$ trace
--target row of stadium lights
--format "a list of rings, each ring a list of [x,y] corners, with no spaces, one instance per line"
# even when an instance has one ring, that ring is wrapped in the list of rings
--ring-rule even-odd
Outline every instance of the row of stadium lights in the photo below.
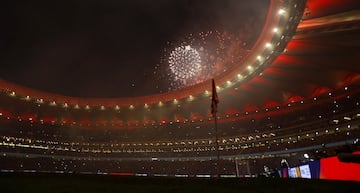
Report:
[[[255,63],[252,67],[252,65],[247,66],[248,74],[248,76],[256,70],[256,67],[257,68],[264,64],[266,60],[270,58],[270,55],[264,57],[260,55],[259,54],[256,58],[257,61],[262,63],[255,67]],[[243,81],[246,76],[239,73],[238,75],[237,73],[237,79],[236,79],[233,81],[228,80],[224,86],[222,87],[226,88],[231,86],[237,82],[239,82]],[[265,50],[272,50],[273,45],[270,43],[268,42],[264,44]],[[286,13],[285,9],[279,9],[278,14],[279,15],[284,16]],[[279,34],[280,31],[279,28],[274,27],[272,31],[275,34]],[[218,85],[217,88],[220,92],[221,90],[221,89]],[[276,45],[278,46],[281,44],[279,43]],[[282,36],[281,41],[283,38]],[[272,55],[273,51],[271,53]]]
[[[242,136],[241,138],[246,141],[247,139],[250,140],[261,138],[274,137],[275,135],[276,134],[272,133],[277,131],[275,130],[272,132],[267,134],[265,133],[250,134],[248,137]],[[354,117],[356,119],[360,117],[360,114],[358,113],[357,113],[350,116],[344,116],[343,119],[345,121],[350,121],[353,119],[350,117]],[[23,141],[27,141],[31,144],[31,140],[29,139],[26,140],[18,138],[10,137],[3,136],[3,138],[6,138],[6,141],[10,142],[10,139],[20,140]],[[231,141],[240,142],[240,135],[239,138],[234,138],[234,140],[230,139],[228,140]],[[337,124],[339,123],[339,119],[334,119],[335,122],[333,123]],[[351,129],[351,124],[347,124],[347,129]],[[339,127],[335,127],[335,132],[337,132],[339,131]],[[315,133],[315,135],[316,137],[319,133],[317,130]],[[59,142],[61,144],[69,144],[66,142]],[[329,130],[327,129],[326,128],[325,133],[329,133]],[[310,136],[308,132],[305,137],[309,137]],[[224,139],[223,138],[222,143],[225,143]],[[58,142],[55,142],[52,144],[58,144]],[[297,138],[299,139],[300,137],[298,134]],[[35,141],[40,142],[42,142],[41,141],[37,140]],[[115,144],[116,146],[120,144]],[[0,112],[0,116],[2,115]],[[127,144],[128,146],[131,144]],[[291,139],[291,137],[288,138]],[[283,141],[283,139],[280,140]],[[274,142],[276,142],[275,139]],[[46,141],[42,141],[43,142],[45,142]],[[204,141],[201,142],[204,143]],[[89,143],[86,144],[89,145]],[[77,145],[79,144],[78,142]],[[123,143],[122,146],[124,145]]]
[[[35,102],[39,104],[37,105],[40,106],[40,104],[44,104],[46,100],[42,99],[35,99]],[[70,108],[70,105],[66,102],[62,103],[60,103],[63,108]],[[33,99],[28,95],[22,98],[22,99],[26,101],[30,101]],[[190,95],[187,97],[187,101],[192,101],[196,98],[192,95]],[[56,106],[60,104],[56,103],[58,102],[53,101],[49,102],[50,107],[51,106]],[[90,105],[85,105],[84,108],[85,110],[89,110],[91,109]],[[16,97],[16,94],[13,90],[9,95],[13,97]],[[179,104],[179,100],[177,99],[173,99],[173,104]],[[145,109],[150,108],[150,105],[146,103],[143,106]],[[101,105],[99,109],[101,110],[105,110],[108,108],[102,105]],[[159,107],[163,106],[165,104],[161,101],[159,101],[158,104]],[[74,105],[74,109],[80,109],[80,105],[76,104]],[[115,105],[114,110],[120,110],[120,106],[119,105]],[[209,91],[205,91],[205,96],[210,96],[210,92]],[[133,105],[129,105],[129,109],[135,109],[135,106]],[[217,86],[218,90],[219,89],[221,88]]]
[[[260,55],[259,54],[256,58],[257,62],[258,61],[262,63],[258,65],[258,67],[264,64],[265,60],[269,59],[271,57],[269,56],[264,57]],[[264,47],[265,47],[266,50],[270,50],[274,47],[273,46],[271,43],[267,42]],[[247,70],[248,70],[250,74],[249,75],[256,69],[256,67],[249,65],[248,67],[247,65]],[[241,74],[238,74],[237,77],[238,81],[242,81],[243,80],[245,76]],[[278,12],[279,15],[285,15],[286,11],[284,9],[280,9]],[[275,34],[279,34],[279,28],[274,27],[272,31]],[[227,81],[227,86],[229,86],[233,83],[231,81]],[[279,45],[279,44],[280,43],[276,44]]]
[[[16,147],[14,146],[29,148],[45,149],[49,149],[49,145],[56,145],[58,146],[54,149],[64,151],[70,150],[74,148],[74,146],[88,146],[86,147],[77,147],[82,149],[87,148],[87,149],[91,148],[92,149],[100,147],[107,149],[111,153],[111,149],[124,148],[135,148],[141,146],[144,148],[157,146],[161,148],[161,146],[184,146],[211,145],[215,143],[215,141],[208,139],[198,139],[183,141],[170,141],[154,142],[138,143],[134,142],[126,143],[88,143],[52,141],[38,140],[34,140],[15,137],[7,136],[3,136],[2,144],[0,141],[0,145],[7,146]],[[267,133],[253,134],[240,136],[236,136],[229,138],[218,139],[218,142],[224,145],[240,145],[238,146],[243,145],[253,147],[257,147],[257,144],[262,146],[267,145],[276,144],[276,146],[287,143],[295,143],[305,139],[315,140],[315,137],[342,132],[346,131],[346,135],[349,136],[352,129],[351,124],[346,124],[348,125],[340,129],[337,126],[334,130],[332,129],[318,130],[307,132],[302,132],[301,134],[285,137],[277,138],[273,139],[273,137],[278,136],[273,132],[266,134]],[[353,140],[354,144],[358,143],[359,139]],[[61,145],[68,146],[66,147],[61,147],[57,145]],[[100,148],[97,152],[101,152]],[[82,151],[79,148],[78,152]],[[117,152],[118,150],[112,151]]]
[[[140,124],[139,122],[141,121],[138,121],[134,124],[127,122],[128,123],[125,122],[120,124],[108,123],[111,121],[105,121],[108,122],[103,124],[99,123],[85,124],[74,122],[76,121],[67,121],[65,120],[61,121],[57,120],[53,120],[52,119],[51,124],[59,123],[62,124],[66,124],[75,125],[75,124],[91,126],[97,126],[101,125],[106,126],[113,126],[117,125],[124,126],[130,126],[134,125],[136,126],[145,125],[143,126],[151,125],[156,126],[154,125],[159,125],[153,120],[146,123]],[[160,126],[161,125],[168,123],[169,124],[179,123],[181,122],[186,123],[190,122],[193,123],[196,121],[203,122],[207,120],[205,119],[193,120],[185,119],[184,121],[180,121],[178,118],[177,120],[171,121],[166,121],[164,120],[158,121]],[[293,101],[285,106],[286,108],[286,106],[290,108],[297,105],[296,104],[296,103],[301,104],[305,104],[304,100],[302,100],[298,102]],[[253,113],[257,113],[261,112],[260,110],[256,110],[252,112],[247,111],[243,114],[245,115],[240,115],[240,113],[236,113],[235,116],[236,117],[247,115],[249,115]],[[32,124],[34,120],[35,121],[31,116],[28,119]],[[313,101],[317,101],[318,99],[319,98],[315,97],[309,100]],[[273,109],[279,110],[281,106],[275,106],[277,107],[270,108]],[[330,91],[327,95],[330,97],[334,96],[333,95]],[[208,116],[207,121],[211,121],[214,119]],[[229,117],[230,119],[230,115],[226,114],[224,118],[228,119]],[[19,116],[17,118],[20,122],[24,120]],[[44,124],[44,121],[45,120],[41,119],[39,120],[41,124]],[[346,91],[350,90],[349,89],[348,87],[344,87],[345,92]],[[271,109],[266,107],[265,112],[267,112]],[[4,115],[0,112],[0,117]],[[219,117],[218,115],[217,119],[221,119],[220,115]],[[11,119],[8,115],[7,118],[9,120]],[[347,96],[348,100],[351,96]],[[335,99],[334,104],[336,104],[336,100]],[[27,98],[29,97],[24,97]]]

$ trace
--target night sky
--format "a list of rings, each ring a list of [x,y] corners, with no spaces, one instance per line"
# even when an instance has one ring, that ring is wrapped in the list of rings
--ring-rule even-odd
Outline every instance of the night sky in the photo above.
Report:
[[[261,30],[269,5],[269,1],[259,0],[132,0],[82,0],[20,1],[10,0],[1,2],[0,11],[0,78],[29,87],[63,95],[83,97],[128,97],[154,94],[168,91],[166,79],[158,79],[159,74],[154,74],[155,68],[159,64],[160,58],[164,56],[164,49],[172,42],[176,42],[190,33],[213,30],[236,32],[251,34],[248,44],[252,44]]]

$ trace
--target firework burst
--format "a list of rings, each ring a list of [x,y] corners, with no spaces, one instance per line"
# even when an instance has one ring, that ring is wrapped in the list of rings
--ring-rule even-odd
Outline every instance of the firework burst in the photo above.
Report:
[[[225,72],[235,64],[237,64],[245,54],[245,48],[246,44],[238,37],[225,32],[222,33],[218,31],[209,31],[205,32],[201,32],[196,34],[190,34],[180,41],[180,43],[172,43],[168,42],[167,46],[164,50],[164,54],[161,59],[160,64],[156,66],[156,73],[163,82],[167,82],[167,90],[176,90],[195,85],[210,79],[220,74]]]
[[[174,49],[170,54],[168,61],[170,70],[172,73],[175,80],[192,80],[200,70],[201,68],[201,58],[199,52],[195,49],[193,48],[189,45],[185,46],[181,46]]]

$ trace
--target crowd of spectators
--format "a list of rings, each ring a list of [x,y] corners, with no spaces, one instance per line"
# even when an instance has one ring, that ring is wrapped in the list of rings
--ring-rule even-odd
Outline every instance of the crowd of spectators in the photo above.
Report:
[[[345,144],[357,143],[360,132],[359,125],[360,118],[359,109],[359,98],[357,94],[350,96],[345,96],[340,100],[335,97],[330,101],[295,111],[290,111],[285,115],[270,114],[262,118],[255,118],[250,115],[241,121],[219,122],[218,145],[216,141],[212,124],[202,124],[190,123],[183,125],[179,128],[176,124],[169,124],[151,128],[117,130],[113,129],[91,130],[69,125],[33,124],[26,121],[11,121],[0,115],[1,123],[0,150],[2,154],[1,163],[2,169],[8,170],[24,169],[47,170],[56,171],[55,166],[64,170],[64,165],[72,169],[66,170],[77,172],[88,170],[95,171],[90,169],[84,169],[81,164],[92,165],[92,168],[101,169],[102,164],[110,166],[105,172],[126,172],[130,171],[118,165],[119,169],[111,166],[115,163],[140,162],[145,165],[152,163],[159,163],[163,166],[170,164],[182,164],[186,165],[192,162],[200,162],[204,165],[209,164],[215,164],[216,156],[218,152],[223,166],[217,168],[221,171],[232,171],[224,173],[234,174],[234,163],[239,160],[238,169],[244,168],[242,174],[246,174],[260,171],[263,160],[274,160],[269,162],[275,163],[279,162],[274,157],[281,159],[278,155],[283,155],[303,147],[309,147],[313,150],[317,150],[316,159],[327,156],[337,154],[333,151],[323,151],[329,148],[328,144],[339,147]],[[173,171],[165,166],[164,169],[154,170],[155,173],[165,173],[161,170]],[[178,166],[179,172],[171,173],[182,173],[181,168],[189,169],[185,166]],[[131,171],[140,173],[144,170],[136,169]],[[18,160],[21,164],[15,164],[12,159]],[[273,164],[265,163],[272,167],[277,167]],[[148,173],[154,173],[147,168]],[[300,101],[298,105],[303,105]],[[95,166],[98,162],[100,166]],[[200,168],[198,173],[202,173]]]

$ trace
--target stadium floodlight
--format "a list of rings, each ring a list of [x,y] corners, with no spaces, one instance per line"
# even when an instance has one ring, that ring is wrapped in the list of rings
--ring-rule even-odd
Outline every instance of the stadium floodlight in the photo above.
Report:
[[[271,48],[272,46],[272,44],[270,43],[266,43],[265,46],[267,48]]]
[[[280,9],[278,12],[279,15],[283,15],[287,12],[283,9]]]
[[[303,155],[305,159],[309,159],[309,155],[306,153]]]
[[[195,98],[191,95],[189,95],[189,99],[188,97],[189,101],[195,100],[193,99]]]

